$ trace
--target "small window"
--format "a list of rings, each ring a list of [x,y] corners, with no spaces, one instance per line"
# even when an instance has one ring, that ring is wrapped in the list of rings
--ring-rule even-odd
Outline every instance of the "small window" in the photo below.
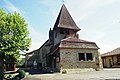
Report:
[[[85,61],[85,54],[83,53],[79,53],[79,61]]]
[[[57,31],[55,34],[55,38],[57,38]]]
[[[69,34],[69,29],[67,29],[67,34]]]
[[[88,61],[92,61],[93,60],[92,53],[86,53],[87,62]]]
[[[63,28],[60,28],[60,34],[64,34],[64,32],[65,32]]]

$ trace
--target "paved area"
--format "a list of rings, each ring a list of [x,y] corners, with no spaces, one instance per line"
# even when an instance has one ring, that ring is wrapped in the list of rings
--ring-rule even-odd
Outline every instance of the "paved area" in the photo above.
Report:
[[[76,74],[62,74],[58,73],[50,74],[42,74],[30,75],[26,76],[26,78],[22,80],[120,80],[120,68],[113,68],[111,69],[104,69],[100,71],[85,72],[84,73]]]

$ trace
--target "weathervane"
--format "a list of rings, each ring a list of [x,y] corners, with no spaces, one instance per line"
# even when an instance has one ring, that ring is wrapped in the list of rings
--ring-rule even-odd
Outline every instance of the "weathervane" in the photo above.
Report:
[[[62,0],[62,4],[63,3],[66,1]]]

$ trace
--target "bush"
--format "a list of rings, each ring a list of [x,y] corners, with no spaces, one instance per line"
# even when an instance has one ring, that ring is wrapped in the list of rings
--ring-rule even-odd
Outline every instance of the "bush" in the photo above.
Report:
[[[25,77],[25,71],[23,70],[18,70],[18,72],[19,74],[14,77],[13,80],[20,80]]]
[[[12,80],[12,75],[8,74],[4,74],[4,79],[2,80]]]
[[[25,71],[24,70],[20,70],[18,71],[19,75],[18,73],[20,79],[21,79],[25,77]]]

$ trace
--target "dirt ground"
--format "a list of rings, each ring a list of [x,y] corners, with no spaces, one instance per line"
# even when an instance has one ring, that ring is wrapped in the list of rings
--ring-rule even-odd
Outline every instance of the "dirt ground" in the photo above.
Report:
[[[85,72],[78,74],[62,74],[58,73],[50,74],[39,74],[31,75],[27,75],[26,78],[22,79],[25,80],[120,80],[120,68],[108,68],[104,69],[100,71]]]

